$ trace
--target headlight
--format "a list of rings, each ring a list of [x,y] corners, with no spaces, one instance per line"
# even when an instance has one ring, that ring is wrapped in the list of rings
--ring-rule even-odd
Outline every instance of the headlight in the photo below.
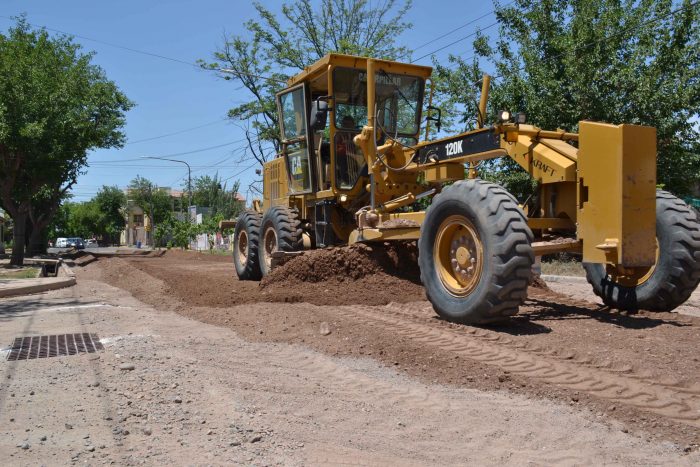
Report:
[[[500,122],[506,122],[510,121],[511,117],[511,115],[510,111],[504,110],[500,112]]]

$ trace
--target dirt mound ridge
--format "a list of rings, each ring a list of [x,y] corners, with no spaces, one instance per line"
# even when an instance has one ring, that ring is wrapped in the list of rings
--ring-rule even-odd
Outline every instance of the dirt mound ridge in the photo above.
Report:
[[[358,244],[348,246],[307,251],[275,269],[261,281],[259,290],[269,300],[280,301],[305,302],[327,305],[363,304],[368,305],[381,305],[393,302],[405,302],[426,300],[417,263],[417,247],[415,242],[372,245]]]
[[[261,281],[261,288],[275,287],[286,284],[357,281],[362,279],[379,276],[390,276],[399,280],[405,280],[420,283],[420,275],[417,263],[417,248],[415,242],[405,243],[380,244],[376,245],[356,244],[348,246],[308,251],[297,257],[293,258],[283,265],[275,269]]]

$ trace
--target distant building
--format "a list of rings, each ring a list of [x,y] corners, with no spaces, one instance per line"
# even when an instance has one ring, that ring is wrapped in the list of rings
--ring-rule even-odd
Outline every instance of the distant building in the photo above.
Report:
[[[153,245],[153,233],[150,219],[146,210],[129,198],[129,190],[125,189],[128,201],[125,213],[126,226],[121,235],[121,244],[131,246],[140,245]],[[211,208],[198,206],[187,206],[187,191],[175,190],[168,187],[160,187],[157,189],[166,192],[170,195],[173,213],[178,220],[188,220],[193,223],[201,224],[205,218],[211,214]],[[194,249],[206,249],[198,246],[197,242],[203,245],[208,245],[208,239],[205,234],[203,238],[195,240],[191,246]],[[235,202],[245,207],[246,198],[239,193],[235,193]],[[219,237],[217,244],[223,242]]]
[[[153,245],[153,231],[150,218],[145,210],[134,202],[130,197],[130,191],[127,187],[124,191],[127,197],[127,207],[125,211],[125,228],[121,235],[120,240],[121,244],[130,246],[143,245]],[[186,216],[186,193],[180,190],[173,190],[169,187],[158,187],[158,190],[167,192],[171,199],[172,211],[182,217]]]
[[[147,228],[148,218],[141,207],[135,204],[133,200],[128,200],[127,203],[125,229],[122,233],[120,240],[122,244],[129,245],[137,245],[139,242],[144,245],[147,244]]]

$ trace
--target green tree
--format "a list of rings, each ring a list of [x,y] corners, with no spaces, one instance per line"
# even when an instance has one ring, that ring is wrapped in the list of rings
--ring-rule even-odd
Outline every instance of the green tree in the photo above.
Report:
[[[62,233],[67,237],[74,237],[87,238],[99,231],[100,227],[101,215],[98,205],[92,200],[90,201],[75,203],[67,203],[68,215],[68,221],[66,226],[66,230]]]
[[[128,187],[128,198],[144,210],[150,219],[152,224],[158,225],[168,219],[172,211],[173,205],[169,194],[165,189],[157,187],[154,183],[147,179],[137,175],[130,183]]]
[[[0,34],[0,203],[14,220],[14,244],[11,264],[23,264],[27,217],[31,222],[34,230],[41,231],[48,225],[65,193],[76,183],[78,176],[87,164],[87,151],[97,148],[121,147],[125,136],[120,130],[124,124],[124,114],[133,105],[106,76],[102,69],[91,63],[94,54],[81,52],[80,46],[64,35],[52,37],[44,30],[32,30],[24,18],[19,18],[6,35]]]
[[[220,232],[219,225],[220,221],[224,220],[224,216],[220,214],[214,214],[206,218],[203,223],[198,226],[198,234],[207,234],[210,252],[213,249],[217,232]]]
[[[445,104],[474,115],[474,82],[480,76],[479,57],[487,58],[495,66],[498,79],[492,87],[490,115],[501,109],[526,112],[530,122],[547,129],[562,128],[576,132],[579,120],[588,120],[649,125],[657,128],[658,181],[672,191],[684,195],[700,178],[700,133],[697,122],[700,104],[700,4],[686,0],[679,2],[671,0],[518,0],[510,5],[497,7],[497,15],[501,28],[498,42],[492,48],[482,37],[475,42],[476,57],[472,62],[451,56],[452,68],[438,67],[438,75],[449,96]],[[513,170],[513,164],[505,164],[506,172]]]
[[[225,79],[233,79],[246,88],[254,96],[251,100],[230,110],[228,114],[230,119],[243,125],[249,142],[245,157],[252,157],[261,164],[279,150],[279,131],[277,125],[277,113],[274,95],[284,88],[287,78],[331,52],[394,59],[409,56],[409,48],[396,45],[396,38],[413,25],[403,19],[412,4],[410,0],[399,6],[396,0],[389,0],[375,4],[366,0],[319,0],[315,8],[311,0],[295,0],[282,6],[280,17],[259,3],[254,3],[259,17],[244,24],[248,37],[236,35],[226,36],[222,45],[214,55],[214,63],[199,62],[204,67],[216,70],[227,69],[231,72],[220,75]]]
[[[179,220],[171,214],[168,218],[156,226],[155,233],[156,242],[161,245],[164,244],[169,247],[175,246],[185,249],[189,247],[190,241],[194,239],[199,232],[199,226],[193,223],[187,221]]]
[[[98,192],[93,201],[99,210],[100,216],[98,230],[93,233],[101,236],[110,243],[116,243],[119,236],[125,227],[125,218],[126,196],[122,190],[115,186],[108,186],[104,185]]]
[[[208,175],[197,177],[193,180],[193,204],[200,206],[212,208],[211,215],[215,216],[220,214],[223,218],[230,219],[236,217],[244,207],[242,203],[237,200],[236,196],[240,185],[239,181],[235,181],[230,189],[227,188],[227,184],[221,180],[217,173],[212,177]]]
[[[70,201],[66,200],[60,204],[47,229],[49,239],[55,240],[58,237],[66,237],[65,232],[68,232],[68,225],[70,213]]]

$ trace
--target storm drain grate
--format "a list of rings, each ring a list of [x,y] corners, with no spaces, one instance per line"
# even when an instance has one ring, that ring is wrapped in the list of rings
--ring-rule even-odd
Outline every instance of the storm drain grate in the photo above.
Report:
[[[100,342],[96,334],[84,333],[78,333],[76,334],[69,334],[21,337],[15,338],[8,355],[7,360],[13,361],[62,356],[73,355],[80,353],[93,353],[104,348]]]

